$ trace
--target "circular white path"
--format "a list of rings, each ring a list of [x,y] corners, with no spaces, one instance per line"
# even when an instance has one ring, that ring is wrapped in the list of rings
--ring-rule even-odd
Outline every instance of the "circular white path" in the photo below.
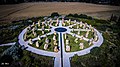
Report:
[[[94,47],[99,47],[103,42],[103,38],[101,33],[100,33],[95,29],[93,29],[97,32],[98,38],[97,42],[93,42],[93,45],[88,48],[84,49],[80,51],[72,52],[66,52],[65,49],[64,45],[65,47],[63,35],[64,34],[66,33],[71,35],[73,36],[76,36],[78,38],[82,37],[78,35],[71,32],[73,29],[70,29],[69,27],[74,26],[77,24],[79,24],[79,22],[76,22],[75,24],[68,26],[64,27],[63,25],[62,27],[62,20],[59,20],[59,26],[55,27],[55,26],[50,25],[51,29],[50,28],[51,32],[43,35],[40,37],[46,37],[46,35],[50,35],[54,33],[55,32],[59,33],[58,34],[59,40],[58,39],[59,43],[60,50],[56,53],[57,52],[52,52],[39,49],[36,48],[29,45],[28,46],[28,41],[24,41],[23,37],[27,30],[27,28],[24,29],[20,34],[18,38],[19,40],[20,45],[23,46],[27,47],[26,51],[27,50],[37,54],[47,56],[54,57],[55,58],[54,61],[54,67],[70,67],[70,57],[72,57],[76,54],[79,56],[84,55],[90,53],[90,50]],[[58,32],[54,30],[57,28],[58,28],[61,27],[67,29],[67,31],[63,32]],[[82,29],[74,29],[76,31],[86,31],[88,30]],[[90,39],[83,37],[83,41],[84,40],[88,41]],[[38,37],[37,37],[33,39],[31,40],[33,41],[38,40]],[[41,30],[43,29],[39,29],[37,30]],[[57,20],[52,20],[55,21]],[[70,21],[73,22],[75,21]],[[47,30],[49,29],[44,29]],[[66,19],[65,21],[67,21]]]

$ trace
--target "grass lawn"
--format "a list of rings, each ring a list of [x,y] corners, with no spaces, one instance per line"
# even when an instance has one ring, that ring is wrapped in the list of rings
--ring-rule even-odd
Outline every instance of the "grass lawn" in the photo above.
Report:
[[[70,44],[69,45],[71,48],[71,52],[73,52],[83,50],[79,48],[79,44],[82,43],[84,43],[84,49],[90,47],[92,44],[89,46],[87,41],[83,40],[79,41],[81,40],[78,40],[78,43],[75,43],[74,41],[76,37],[70,36],[72,35],[67,34],[68,38],[69,41],[70,39]],[[64,34],[64,43],[66,43],[65,36]],[[66,46],[66,44],[64,45]],[[66,48],[67,47],[65,47],[65,48]]]
[[[50,41],[48,49],[45,51],[52,51],[52,53],[54,49],[53,38],[54,34],[50,35],[48,35],[47,38],[51,40]],[[44,50],[44,46],[46,37],[45,36],[42,40],[38,40],[39,44],[40,47],[36,47],[36,44],[35,43],[30,46],[32,46],[36,48]],[[56,36],[57,40],[58,38],[58,33]],[[58,40],[57,41],[58,43]]]

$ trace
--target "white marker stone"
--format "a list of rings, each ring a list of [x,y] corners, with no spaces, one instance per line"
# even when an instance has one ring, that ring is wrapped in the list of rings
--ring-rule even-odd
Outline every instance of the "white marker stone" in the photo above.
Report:
[[[58,52],[58,49],[56,45],[54,48],[54,52]]]
[[[29,44],[33,45],[31,44],[33,44],[32,39],[29,39]]]
[[[70,46],[66,45],[66,51],[70,51]]]
[[[81,43],[79,44],[80,48],[81,49],[85,48],[84,47],[83,43]]]
[[[69,41],[70,40],[66,39],[66,45],[69,45]]]
[[[76,43],[78,43],[78,38],[77,38],[73,41]]]
[[[48,44],[45,44],[44,47],[45,51],[48,47]]]
[[[40,42],[36,41],[36,47],[39,47],[39,43]]]

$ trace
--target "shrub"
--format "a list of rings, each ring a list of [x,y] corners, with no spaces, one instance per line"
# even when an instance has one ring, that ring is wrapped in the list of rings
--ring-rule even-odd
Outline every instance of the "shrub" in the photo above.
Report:
[[[59,12],[53,12],[51,15],[51,17],[60,16],[58,13]]]

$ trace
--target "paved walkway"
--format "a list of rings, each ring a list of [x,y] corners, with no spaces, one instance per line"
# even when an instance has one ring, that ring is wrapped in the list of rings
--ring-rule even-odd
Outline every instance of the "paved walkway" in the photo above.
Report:
[[[74,26],[77,24],[80,24],[77,22],[74,24],[66,27],[62,26],[62,22],[64,21],[60,20],[59,21],[59,26],[56,27],[51,25],[49,26],[52,27],[51,30],[51,32],[43,35],[40,37],[46,37],[46,35],[50,35],[54,33],[55,32],[57,32],[59,37],[58,39],[59,41],[59,46],[60,50],[56,53],[57,52],[52,52],[39,49],[36,48],[29,45],[28,46],[28,41],[24,41],[23,37],[27,30],[27,28],[24,29],[20,34],[18,38],[19,40],[20,45],[23,46],[27,47],[26,51],[27,50],[37,54],[47,56],[53,57],[55,58],[54,61],[54,67],[68,67],[72,66],[70,64],[70,57],[72,57],[76,54],[79,56],[84,55],[90,53],[90,50],[94,47],[99,47],[103,42],[103,38],[101,33],[100,33],[95,29],[93,29],[97,32],[98,38],[97,42],[93,42],[93,45],[88,48],[84,49],[80,51],[72,52],[65,52],[65,46],[64,41],[63,34],[67,33],[78,38],[80,38],[82,37],[78,35],[71,32],[73,29],[68,28]],[[55,31],[55,28],[59,28],[60,27],[68,29],[66,30],[68,31],[63,32],[59,32]],[[87,31],[89,30],[81,29],[74,29],[74,31]],[[4,46],[13,44],[15,43],[9,43],[11,44],[6,44],[0,45],[0,46]],[[38,37],[34,38],[33,37],[32,41],[38,40]],[[87,41],[90,39],[83,37],[83,40]],[[39,32],[41,29],[38,29]],[[44,30],[48,30],[50,29],[46,29]],[[57,20],[52,20],[55,21]],[[74,22],[73,20],[72,22]]]
[[[1,46],[10,46],[15,44],[17,42],[13,42],[13,43],[1,44],[0,45]]]

